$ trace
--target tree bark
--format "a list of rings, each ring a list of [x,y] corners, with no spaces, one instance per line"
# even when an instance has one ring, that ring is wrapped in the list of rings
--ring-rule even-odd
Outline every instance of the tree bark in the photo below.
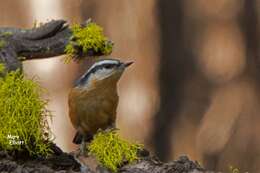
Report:
[[[65,46],[69,43],[72,33],[65,20],[53,20],[39,27],[31,29],[4,28],[0,28],[0,43],[1,41],[0,50],[0,62],[5,64],[6,71],[10,71],[15,70],[22,67],[21,61],[33,59],[49,58],[55,56],[65,54]],[[89,56],[103,55],[100,52],[90,51],[86,54]],[[80,55],[83,56],[82,51]],[[81,26],[85,26],[84,24]]]
[[[37,158],[33,159],[23,154],[19,154],[15,153],[11,154],[4,152],[0,152],[0,172],[25,173],[72,173],[80,173],[78,172],[87,173],[112,173],[112,172],[100,166],[100,165],[96,167],[96,170],[92,170],[88,168],[83,170],[80,166],[80,164],[75,161],[73,156],[67,153],[62,152],[56,145],[53,145],[54,154],[46,159],[41,158]],[[151,157],[148,152],[141,152],[140,155],[140,160],[133,164],[127,164],[123,166],[119,169],[118,173],[198,173],[207,172],[196,162],[190,161],[187,156],[181,156],[178,160],[167,163],[160,162],[156,157]]]

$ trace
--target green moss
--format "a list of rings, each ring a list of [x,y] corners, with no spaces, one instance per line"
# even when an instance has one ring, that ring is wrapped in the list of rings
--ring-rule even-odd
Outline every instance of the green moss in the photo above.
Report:
[[[11,32],[4,32],[0,35],[3,36],[8,37],[13,35],[13,33]]]
[[[5,68],[4,64],[0,63],[0,74],[4,72]]]
[[[82,27],[82,26],[78,24],[74,24],[71,26],[72,36],[70,43],[66,46],[65,50],[66,54],[70,57],[74,57],[78,52],[78,51],[75,47],[75,46],[80,48],[83,54],[87,54],[90,50],[92,50],[97,53],[100,53],[106,55],[110,54],[112,51],[113,44],[109,41],[107,37],[104,36],[103,30],[100,26],[95,23],[91,22],[90,22],[84,27]]]
[[[5,76],[0,78],[0,128],[0,150],[11,151],[17,150],[20,151],[25,152],[32,156],[46,156],[51,153],[50,144],[45,141],[50,141],[50,130],[49,130],[46,118],[50,116],[50,112],[45,109],[47,102],[42,100],[40,96],[43,90],[34,80],[26,79],[22,73],[19,70],[11,72],[7,73]],[[0,70],[5,70],[1,64]]]
[[[0,49],[4,48],[6,46],[6,42],[4,40],[0,40]]]
[[[65,49],[65,51],[68,56],[66,56],[65,63],[69,63],[76,53],[77,52],[72,44],[68,44]]]
[[[129,163],[131,163],[137,160],[138,160],[138,158],[137,154],[138,150],[142,148],[142,145],[138,144],[131,143],[125,140],[121,139],[114,129],[111,131],[107,132],[101,131],[97,133],[94,137],[93,141],[90,144],[88,148],[91,155],[95,156],[98,161],[105,167],[108,168],[114,172],[117,172],[119,166],[123,166],[121,165],[126,161]]]
[[[33,29],[43,26],[45,24],[42,22],[40,22],[36,20],[34,20],[33,23]]]
[[[229,166],[229,172],[232,173],[240,173],[239,169],[233,166]]]

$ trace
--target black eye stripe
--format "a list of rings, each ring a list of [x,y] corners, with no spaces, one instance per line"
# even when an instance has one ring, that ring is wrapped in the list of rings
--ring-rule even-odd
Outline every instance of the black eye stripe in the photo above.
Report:
[[[111,69],[118,66],[118,64],[102,64],[100,65],[99,65],[89,71],[88,74],[92,74],[99,70],[104,68],[109,69]]]
[[[98,65],[97,65],[89,71],[82,76],[81,78],[76,81],[75,86],[80,85],[86,83],[91,74],[93,74],[97,71],[101,69],[111,69],[115,67],[119,67],[122,63],[118,62],[119,63],[106,63],[105,65],[105,63]]]
[[[104,65],[104,68],[108,69],[111,68],[115,67],[117,65],[115,64],[108,64]]]

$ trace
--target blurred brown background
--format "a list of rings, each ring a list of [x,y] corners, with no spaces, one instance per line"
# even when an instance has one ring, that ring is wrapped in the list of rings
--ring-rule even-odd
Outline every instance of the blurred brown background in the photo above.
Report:
[[[259,93],[260,79],[260,0],[142,0],[37,0],[0,0],[0,26],[31,27],[35,20],[42,22],[53,19],[65,19],[71,22],[81,22],[90,18],[102,26],[109,38],[115,42],[115,46],[112,57],[126,60],[132,60],[136,63],[125,73],[119,83],[119,89],[120,101],[118,109],[118,125],[121,135],[130,140],[142,142],[163,160],[171,160],[182,154],[186,154],[199,161],[209,169],[226,171],[230,165],[240,168],[241,172],[260,172],[260,125],[260,97]],[[38,80],[49,92],[44,97],[50,100],[49,108],[53,113],[54,119],[50,122],[57,144],[67,151],[71,151],[77,147],[71,143],[74,131],[67,115],[67,95],[75,79],[86,69],[91,62],[90,60],[83,64],[72,63],[68,65],[61,60],[65,57],[57,57],[52,59],[30,61],[24,63],[24,70],[28,76],[38,76]]]

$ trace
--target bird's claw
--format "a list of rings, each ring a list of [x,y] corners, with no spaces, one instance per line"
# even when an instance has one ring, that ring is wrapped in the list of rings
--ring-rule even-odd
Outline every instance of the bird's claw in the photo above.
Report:
[[[72,153],[73,156],[75,161],[80,164],[80,172],[83,173],[92,173],[93,172],[82,160],[81,162],[80,155],[81,157],[80,151],[77,150],[75,153]]]
[[[113,124],[112,124],[109,126],[103,131],[108,132],[119,130],[116,126],[114,122]]]

